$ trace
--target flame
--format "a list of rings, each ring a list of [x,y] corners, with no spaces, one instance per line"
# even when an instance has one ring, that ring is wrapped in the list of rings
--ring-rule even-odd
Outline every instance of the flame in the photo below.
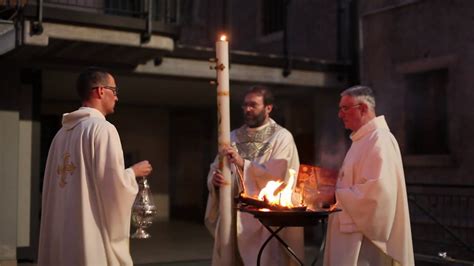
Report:
[[[293,186],[295,179],[296,171],[292,169],[289,169],[290,177],[288,183],[281,191],[275,194],[275,191],[285,182],[279,181],[269,181],[266,185],[260,192],[258,196],[258,200],[268,201],[272,205],[278,205],[288,207],[295,207],[292,203],[292,196]]]
[[[220,38],[221,41],[226,41],[227,39],[226,35],[221,35]]]

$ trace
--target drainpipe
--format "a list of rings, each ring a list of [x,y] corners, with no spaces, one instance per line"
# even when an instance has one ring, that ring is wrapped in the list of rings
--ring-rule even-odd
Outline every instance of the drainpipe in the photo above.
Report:
[[[283,22],[284,26],[283,33],[283,53],[285,60],[285,65],[282,74],[284,77],[288,77],[291,73],[292,65],[291,58],[289,54],[289,48],[288,29],[289,31],[288,22],[288,12],[289,14],[288,8],[291,1],[292,0],[286,0],[284,3]]]
[[[350,58],[352,62],[351,74],[349,76],[349,81],[355,84],[360,84],[361,72],[360,58],[361,56],[361,43],[360,39],[361,29],[361,22],[359,14],[359,0],[352,0],[350,4],[350,19],[351,23],[350,32],[351,43]]]
[[[148,5],[146,7],[147,11],[146,26],[146,30],[141,35],[141,43],[144,44],[149,42],[151,38],[152,32],[152,23],[153,5],[152,1],[154,0],[147,0],[146,4]]]
[[[359,72],[359,47],[358,32],[359,28],[358,11],[358,0],[337,0],[337,7],[337,60],[343,62],[350,62],[350,68],[347,72],[349,85],[360,83]]]
[[[31,24],[31,29],[30,31],[32,35],[41,35],[43,32],[43,28],[42,24],[43,18],[43,0],[38,0],[37,3],[37,19],[39,19]]]

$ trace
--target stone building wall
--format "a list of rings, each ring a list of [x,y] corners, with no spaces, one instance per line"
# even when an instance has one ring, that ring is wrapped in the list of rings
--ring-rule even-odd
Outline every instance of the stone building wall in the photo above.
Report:
[[[470,72],[474,64],[474,59],[472,50],[474,35],[472,29],[473,23],[474,2],[460,0],[454,1],[433,0],[429,1],[411,1],[407,4],[399,4],[407,1],[377,1],[362,1],[360,7],[360,17],[362,29],[361,81],[375,88],[378,94],[378,113],[386,115],[389,124],[398,140],[405,158],[406,173],[410,182],[428,182],[466,184],[474,184],[473,165],[470,161],[474,154],[474,143],[471,137],[474,132],[474,113],[470,104],[474,96],[472,89],[474,81]],[[425,139],[440,132],[445,130],[445,136],[439,136],[431,141],[433,149],[425,148],[426,152],[413,150],[412,146]],[[410,139],[414,133],[410,128],[410,117],[418,118],[416,127],[425,127],[434,129],[423,131],[416,141]],[[430,87],[432,92],[422,94],[420,99],[413,98],[423,87]],[[422,83],[410,84],[411,80],[420,78]],[[444,115],[439,109],[445,109],[444,120],[433,126]],[[434,147],[441,144],[443,141],[447,147],[443,149]],[[429,73],[433,74],[434,83],[429,81]],[[441,72],[446,76],[444,82],[440,77]],[[427,102],[431,102],[430,106],[425,106]]]
[[[337,1],[317,0],[301,0],[297,1],[290,1],[288,8],[288,34],[290,41],[289,46],[290,54],[297,57],[308,57],[332,61],[336,61],[337,45]],[[263,1],[228,1],[228,14],[225,18],[231,30],[232,49],[267,54],[283,55],[283,35],[279,33],[266,36],[261,34],[262,22],[262,9]],[[187,14],[189,18],[183,28],[179,43],[188,45],[213,46],[217,33],[221,30],[224,19],[222,12],[224,8],[222,1],[212,0],[191,1],[192,12]]]
[[[474,246],[474,218],[471,211],[474,207],[474,165],[472,161],[474,154],[474,142],[472,138],[474,131],[474,113],[472,105],[474,79],[471,73],[474,66],[474,37],[473,26],[474,2],[461,0],[391,1],[370,0],[360,2],[359,8],[361,31],[361,82],[373,87],[377,94],[377,110],[379,114],[384,114],[392,131],[400,144],[404,161],[406,179],[408,186],[409,202],[415,253],[437,257],[439,252],[447,252],[449,257],[473,261],[472,253],[461,242]],[[454,233],[461,241],[457,240],[425,213],[430,213],[435,219]]]

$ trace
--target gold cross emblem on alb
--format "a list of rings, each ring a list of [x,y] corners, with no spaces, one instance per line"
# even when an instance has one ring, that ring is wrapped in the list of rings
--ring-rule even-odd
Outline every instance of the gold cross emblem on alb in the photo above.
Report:
[[[67,184],[66,179],[68,172],[71,176],[72,174],[76,168],[73,164],[69,162],[70,155],[69,153],[65,153],[63,157],[63,165],[59,165],[57,168],[57,174],[61,176],[60,177],[59,186],[62,188]]]

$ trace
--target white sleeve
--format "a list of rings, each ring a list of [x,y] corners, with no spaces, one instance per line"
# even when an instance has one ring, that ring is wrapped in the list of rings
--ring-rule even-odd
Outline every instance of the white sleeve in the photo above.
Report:
[[[110,235],[112,239],[128,238],[130,227],[130,223],[131,209],[138,190],[138,185],[135,179],[135,175],[132,169],[125,169],[122,147],[118,133],[116,129],[112,124],[108,123],[103,127],[98,130],[97,136],[94,142],[95,146],[94,153],[95,151],[95,176],[97,184],[98,194],[101,200],[103,212],[105,213],[105,221]]]

